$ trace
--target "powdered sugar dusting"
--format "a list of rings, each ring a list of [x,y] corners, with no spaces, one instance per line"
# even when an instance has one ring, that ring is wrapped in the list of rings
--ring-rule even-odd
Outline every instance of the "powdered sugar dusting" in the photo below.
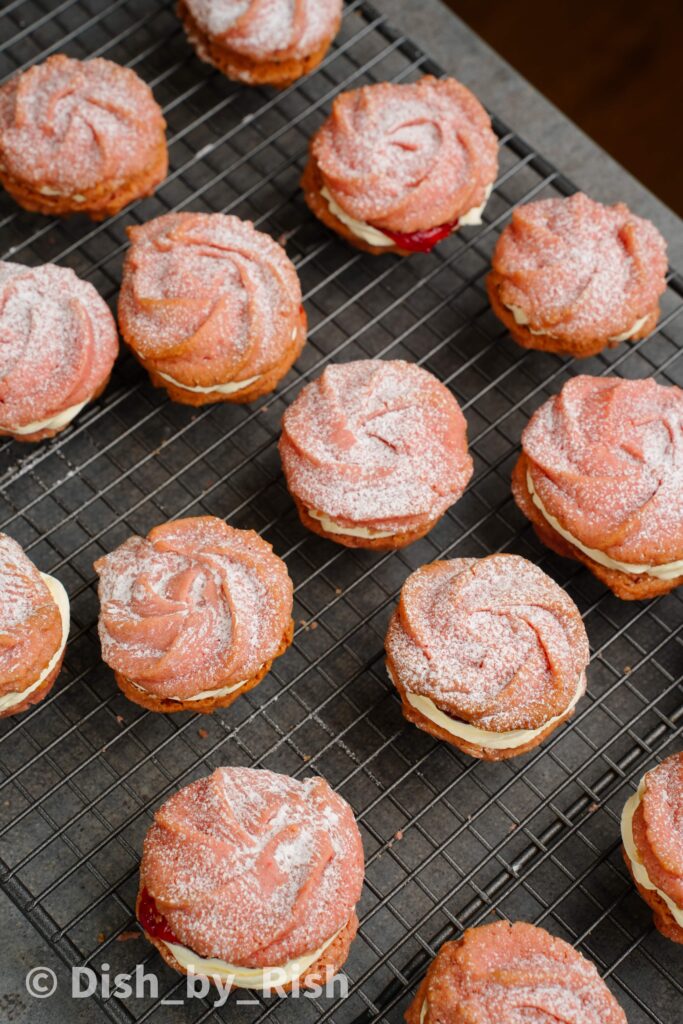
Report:
[[[493,271],[502,276],[498,282],[499,298],[504,305],[521,309],[534,330],[545,330],[554,337],[570,341],[612,337],[629,330],[636,321],[650,313],[666,286],[666,243],[653,224],[632,214],[624,204],[607,207],[578,192],[571,197],[547,199],[519,207],[499,239],[492,258]]]
[[[33,613],[37,599],[50,600],[49,592],[38,571],[24,553],[20,545],[7,535],[0,533],[0,628],[3,633],[24,624]]]
[[[488,116],[474,95],[457,81],[426,76],[414,84],[379,83],[339,95],[333,105],[332,114],[311,141],[311,152],[331,196],[349,216],[378,228],[401,232],[412,232],[445,224],[484,202],[497,173],[497,141]]]
[[[0,692],[12,691],[22,682],[28,684],[38,677],[40,671],[49,661],[61,639],[61,620],[59,610],[39,571],[26,555],[20,545],[6,534],[0,533]]]
[[[194,17],[204,30],[214,36],[220,35],[226,32],[236,24],[248,11],[254,0],[189,0],[189,7]]]
[[[217,214],[181,213],[166,215],[129,230],[132,245],[125,262],[118,312],[123,335],[150,367],[194,387],[250,378],[263,373],[279,363],[290,346],[300,318],[301,291],[297,273],[282,247],[251,224],[236,217]]]
[[[302,782],[267,771],[242,768],[220,768],[209,777],[182,789],[159,810],[145,842],[141,870],[141,887],[146,887],[182,943],[201,956],[214,956],[236,965],[252,967],[277,966],[319,947],[346,924],[360,895],[363,878],[362,842],[350,808],[321,778],[311,778]]]
[[[637,849],[643,860],[651,881],[671,898],[675,904],[683,908],[683,751],[670,757],[645,775],[642,800],[633,820],[633,833]]]
[[[147,539],[133,537],[94,565],[100,577],[99,592],[101,604],[99,627],[103,658],[110,666],[154,694],[183,698],[249,679],[278,651],[291,616],[292,585],[283,562],[272,551],[271,546],[250,531],[238,531],[211,517],[181,520],[153,529]]]
[[[289,489],[309,508],[346,523],[380,529],[410,530],[426,517],[436,518],[460,497],[472,473],[472,462],[467,450],[466,423],[455,398],[435,377],[420,368],[402,361],[366,360],[328,367],[319,379],[306,386],[284,415],[280,451]]]
[[[141,173],[155,160],[159,145],[164,142],[165,122],[149,88],[132,70],[100,58],[79,62],[60,53],[16,76],[0,88],[0,161],[14,179],[30,182],[35,188],[48,187],[68,195],[81,193],[104,183],[119,184]]]
[[[621,562],[655,564],[666,563],[683,558],[683,390],[659,385],[653,379],[628,380],[579,376],[567,382],[559,395],[550,399],[536,412],[523,432],[522,441],[534,487],[545,508],[579,541]]]
[[[431,698],[445,713],[491,731],[540,728],[547,720],[567,709],[589,660],[588,640],[579,611],[564,590],[533,564],[515,555],[496,555],[483,559],[455,559],[426,565],[412,574],[402,588],[399,606],[391,621],[385,644],[393,675],[405,689]]]
[[[451,1024],[464,1024],[471,1021],[500,1021],[506,1024],[627,1024],[626,1017],[594,966],[569,944],[530,924],[498,922],[466,931],[461,941],[444,944],[429,970],[426,993],[429,1022],[447,1021]]]
[[[71,269],[49,264],[34,269],[10,262],[0,262],[0,428],[9,429],[47,418],[62,410],[90,399],[109,375],[118,351],[116,326],[107,305],[90,283],[80,280]]]
[[[200,28],[216,41],[242,55],[254,59],[266,59],[275,56],[279,59],[305,57],[319,48],[334,32],[342,12],[342,0],[186,0],[187,6]]]

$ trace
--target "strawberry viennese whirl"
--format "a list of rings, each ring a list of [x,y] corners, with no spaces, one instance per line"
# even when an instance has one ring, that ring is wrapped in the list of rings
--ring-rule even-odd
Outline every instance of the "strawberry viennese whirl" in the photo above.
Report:
[[[633,877],[640,895],[653,910],[655,927],[666,937],[678,943],[683,943],[683,753],[677,753],[668,758],[644,776],[635,794],[627,802],[622,813],[621,826],[624,859]]]
[[[304,526],[316,533],[346,546],[382,549],[401,548],[427,534],[464,492],[474,469],[468,450],[466,421],[454,395],[429,372],[401,360],[361,360],[327,367],[320,377],[306,386],[284,414],[279,449],[286,481]]]
[[[33,212],[61,216],[81,212],[98,221],[111,216],[136,199],[153,193],[166,176],[168,161],[164,116],[150,89],[132,69],[101,58],[81,62],[59,53],[13,77],[0,88],[0,183],[22,207]]]
[[[70,608],[67,594],[59,579],[38,570],[17,542],[0,532],[0,718],[16,714],[43,700],[51,689],[60,672],[70,627]]]
[[[525,347],[586,358],[623,341],[643,339],[654,330],[659,314],[659,299],[666,289],[666,242],[652,223],[635,215],[622,203],[608,207],[578,192],[567,199],[546,199],[517,208],[497,242],[492,258],[492,270],[486,281],[492,308],[517,343]]]
[[[360,897],[364,875],[364,858],[360,834],[350,806],[321,778],[311,777],[301,781],[269,771],[239,767],[220,767],[208,777],[189,784],[170,798],[158,811],[144,842],[136,914],[142,928],[169,966],[182,973],[196,973],[224,986],[264,991],[306,988],[331,980],[347,958],[358,924],[355,908]]]
[[[272,662],[288,648],[292,639],[292,584],[284,562],[273,553],[271,546],[252,531],[234,529],[218,518],[209,516],[175,520],[152,529],[146,538],[132,537],[95,562],[100,602],[99,629],[103,660],[114,670],[116,682],[129,699],[151,710],[165,712],[189,710],[208,713],[219,707],[228,707],[237,697],[256,686],[270,669]]]
[[[683,583],[683,390],[658,384],[652,379],[631,380],[580,376],[568,380],[559,394],[549,399],[534,414],[522,435],[522,451],[512,476],[513,497],[543,543],[562,556],[581,561],[621,599],[644,599],[668,592]]]
[[[403,586],[397,608],[390,621],[385,643],[388,672],[401,697],[404,716],[420,728],[472,756],[495,761],[522,754],[537,746],[571,715],[586,689],[586,669],[589,658],[588,640],[581,616],[571,597],[538,567],[517,555],[494,555],[481,559],[452,559],[427,564],[410,575]]]
[[[475,96],[456,79],[425,76],[416,83],[398,84],[385,82],[340,94],[333,103],[331,115],[311,139],[308,162],[301,183],[308,206],[317,217],[353,245],[373,254],[427,252],[460,226],[479,224],[498,171],[498,142],[489,117]]]
[[[115,321],[105,301],[90,283],[79,278],[71,269],[51,264],[35,267],[0,261],[0,435],[7,435],[19,441],[37,441],[52,437],[67,427],[88,403],[97,398],[107,385],[119,347]]]
[[[282,89],[314,69],[322,61],[339,29],[342,15],[342,0],[179,0],[178,11],[188,38],[200,59],[214,66],[229,78],[250,85],[271,85]]]
[[[153,385],[165,388],[171,400],[195,406],[216,402],[248,403],[270,392],[289,370],[305,345],[307,324],[297,272],[282,246],[248,222],[230,215],[185,212],[168,214],[128,230],[131,246],[125,258],[118,307],[119,324],[123,338],[150,375]]]
[[[441,947],[405,1016],[406,1024],[470,1024],[496,1021],[523,1024],[627,1024],[626,1015],[600,976],[594,964],[566,942],[527,922],[499,922],[468,929],[458,941],[448,942]]]

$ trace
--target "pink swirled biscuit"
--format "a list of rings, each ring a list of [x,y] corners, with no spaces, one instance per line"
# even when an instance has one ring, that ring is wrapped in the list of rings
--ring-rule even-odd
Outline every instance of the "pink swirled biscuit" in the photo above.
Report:
[[[100,58],[82,62],[59,53],[15,76],[0,88],[0,182],[20,205],[33,212],[60,215],[83,212],[96,221],[112,215],[135,199],[152,193],[166,175],[168,162],[163,115],[148,86],[132,70]]]
[[[342,0],[179,0],[178,11],[189,40],[202,60],[216,67],[229,78],[251,85],[268,84],[283,88],[314,69],[324,57],[339,28],[342,14]]]
[[[429,372],[403,361],[364,360],[327,367],[320,377],[305,387],[283,417],[279,448],[286,480],[304,525],[318,534],[348,546],[387,549],[402,547],[425,535],[462,494],[473,472],[472,460],[468,452],[465,419],[453,394]]]
[[[350,806],[319,777],[300,781],[268,771],[225,766],[180,790],[155,813],[155,820],[146,837],[141,864],[137,916],[148,937],[171,966],[184,973],[192,970],[234,987],[267,990],[278,985],[288,990],[294,983],[306,988],[329,973],[332,977],[344,961],[359,924],[354,910],[361,893],[364,871],[362,841]]]
[[[309,160],[301,182],[307,204],[316,216],[357,247],[373,253],[428,251],[460,225],[481,223],[481,214],[497,174],[497,142],[490,119],[476,97],[455,79],[426,76],[415,83],[399,84],[384,82],[341,94],[334,101],[331,114],[311,140]]]
[[[457,559],[425,565],[410,575],[402,587],[399,604],[390,622],[385,642],[388,672],[401,697],[404,716],[418,727],[476,757],[497,761],[527,752],[543,740],[571,715],[586,686],[585,670],[589,659],[588,641],[581,616],[571,597],[538,567],[516,555],[495,555],[482,559]]]
[[[525,347],[585,357],[626,340],[641,340],[654,330],[659,314],[659,299],[666,287],[666,242],[652,223],[631,213],[624,203],[608,207],[579,192],[568,198],[542,200],[517,208],[497,243],[492,259],[492,269],[486,283],[493,309],[517,342]]]
[[[540,539],[559,554],[581,561],[621,599],[642,599],[669,591],[683,582],[683,391],[677,387],[664,387],[652,379],[634,380],[580,376],[567,381],[560,392],[536,411],[522,434],[522,453],[513,473],[513,493],[518,506],[531,521]]]
[[[405,1017],[407,1024],[521,1024],[626,1024],[627,1018],[593,964],[566,942],[527,922],[501,922],[468,929],[458,941],[445,943],[432,963]]]
[[[306,316],[301,303],[299,276],[283,248],[268,235],[256,230],[251,222],[220,214],[172,213],[127,230],[132,243],[124,263],[118,311],[121,333],[157,386],[165,388],[172,399],[192,406],[221,401],[246,403],[272,391],[299,355],[306,339]]]
[[[69,601],[63,586],[56,578],[40,572],[30,560],[18,543],[6,534],[0,533],[0,718],[16,714],[41,701],[51,689],[60,671],[69,630]]]
[[[636,793],[627,801],[622,815],[621,826],[624,859],[633,877],[640,894],[654,912],[654,923],[661,933],[675,942],[683,943],[683,752],[672,755],[644,776]]]
[[[151,529],[147,538],[131,537],[110,554],[94,562],[99,578],[100,617],[99,628],[103,660],[114,670],[117,683],[130,699],[152,710],[169,712],[183,710],[208,711],[229,705],[241,694],[255,686],[269,670],[273,660],[285,651],[292,639],[292,584],[284,563],[255,532],[230,528],[224,521],[211,516],[177,520]]]
[[[92,285],[82,280],[70,269],[51,264],[33,268],[0,260],[0,433],[22,441],[34,441],[53,436],[67,426],[86,404],[98,396],[107,384],[118,350],[116,325],[107,305]]]

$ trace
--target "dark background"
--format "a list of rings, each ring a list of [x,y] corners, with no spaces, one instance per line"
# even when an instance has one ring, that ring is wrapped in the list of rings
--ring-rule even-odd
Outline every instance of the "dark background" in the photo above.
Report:
[[[661,0],[576,0],[558,3],[551,0],[445,0],[453,10],[510,63],[597,142],[679,214],[683,214],[683,148],[681,144],[683,93],[683,1]]]

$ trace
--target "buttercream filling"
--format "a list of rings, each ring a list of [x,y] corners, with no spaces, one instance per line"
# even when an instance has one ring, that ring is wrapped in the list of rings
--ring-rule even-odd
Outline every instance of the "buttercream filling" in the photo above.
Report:
[[[24,435],[38,432],[45,429],[56,430],[62,429],[69,424],[88,403],[88,400],[72,406],[51,417],[20,426],[7,426],[2,429],[4,429],[18,435]]]
[[[550,727],[560,722],[565,715],[575,707],[585,691],[586,684],[585,673],[581,673],[575,694],[565,710],[547,721],[538,729],[522,729],[498,732],[491,731],[454,718],[441,711],[430,698],[405,690],[406,699],[417,711],[436,725],[453,735],[465,741],[487,749],[513,749],[531,742]],[[390,670],[389,676],[395,681]]]
[[[80,203],[85,202],[86,198],[83,194],[72,194],[55,189],[49,186],[42,186],[39,190],[41,194],[48,196],[66,197]]]
[[[293,982],[307,971],[322,955],[344,929],[341,929],[313,952],[291,960],[282,965],[273,967],[251,968],[230,964],[218,958],[203,958],[188,948],[178,944],[161,940],[182,967],[186,970],[198,975],[213,977],[229,982],[234,987],[267,991]]]
[[[263,375],[258,375],[239,381],[231,381],[209,385],[210,386],[189,385],[179,381],[170,375],[162,372],[158,371],[160,377],[177,387],[183,390],[194,393],[207,394],[215,392],[226,394],[231,394],[246,389],[261,379]],[[295,341],[298,334],[299,328],[295,327],[292,332],[291,340]]]
[[[320,193],[326,201],[330,212],[347,227],[354,235],[370,245],[381,247],[395,246],[397,242],[377,228],[365,222],[353,218],[340,207],[329,191],[326,186],[321,186]],[[470,209],[458,218],[458,226],[467,225],[467,226],[481,224],[483,211],[490,196],[493,186],[489,185],[486,189],[484,201],[478,206]]]
[[[239,381],[233,381],[207,386],[192,386],[178,381],[170,375],[164,373],[159,371],[159,376],[175,386],[189,392],[205,394],[216,392],[226,394],[231,394],[246,389],[257,381],[261,379],[261,375]]]
[[[229,686],[212,690],[206,690],[192,696],[185,697],[171,696],[164,696],[161,698],[182,703],[194,701],[199,701],[207,699],[214,699],[228,694],[237,690],[246,684],[249,680],[245,680]],[[148,693],[153,696],[161,696],[146,689],[138,683],[132,683],[136,688],[144,693]]]
[[[645,788],[644,780],[640,785],[638,791],[629,798],[624,807],[621,819],[621,832],[624,848],[629,860],[634,877],[638,884],[644,888],[654,892],[664,901],[678,925],[683,927],[683,910],[665,893],[652,882],[637,849],[633,834],[633,818],[642,800]]]
[[[648,575],[665,581],[674,579],[683,574],[683,559],[658,565],[627,563],[613,559],[602,551],[586,546],[561,525],[558,520],[547,511],[536,491],[528,468],[526,480],[529,496],[544,518],[557,533],[593,560],[607,568],[615,569],[633,575]]]
[[[613,336],[609,338],[610,341],[619,342],[629,340],[644,327],[648,319],[648,314],[638,320],[628,329],[620,334]]]
[[[61,641],[59,646],[46,667],[35,681],[20,692],[9,692],[0,696],[0,711],[4,711],[24,701],[30,694],[38,689],[54,670],[66,646],[70,625],[70,608],[67,593],[59,580],[47,574],[41,573],[42,578],[50,591],[52,597],[58,607],[60,613],[62,629]]]
[[[527,328],[532,335],[540,336],[557,337],[551,330],[545,329],[535,329],[531,327],[527,314],[521,307],[513,305],[505,306],[512,314],[516,323]],[[632,326],[620,334],[608,337],[608,341],[619,342],[628,340],[640,331],[648,320],[648,314],[634,322]]]
[[[320,522],[325,531],[332,534],[345,535],[369,539],[385,538],[395,536],[397,531],[385,531],[377,530],[367,527],[353,527],[341,524],[335,520],[320,512],[311,509],[307,509],[307,514],[312,518]]]

